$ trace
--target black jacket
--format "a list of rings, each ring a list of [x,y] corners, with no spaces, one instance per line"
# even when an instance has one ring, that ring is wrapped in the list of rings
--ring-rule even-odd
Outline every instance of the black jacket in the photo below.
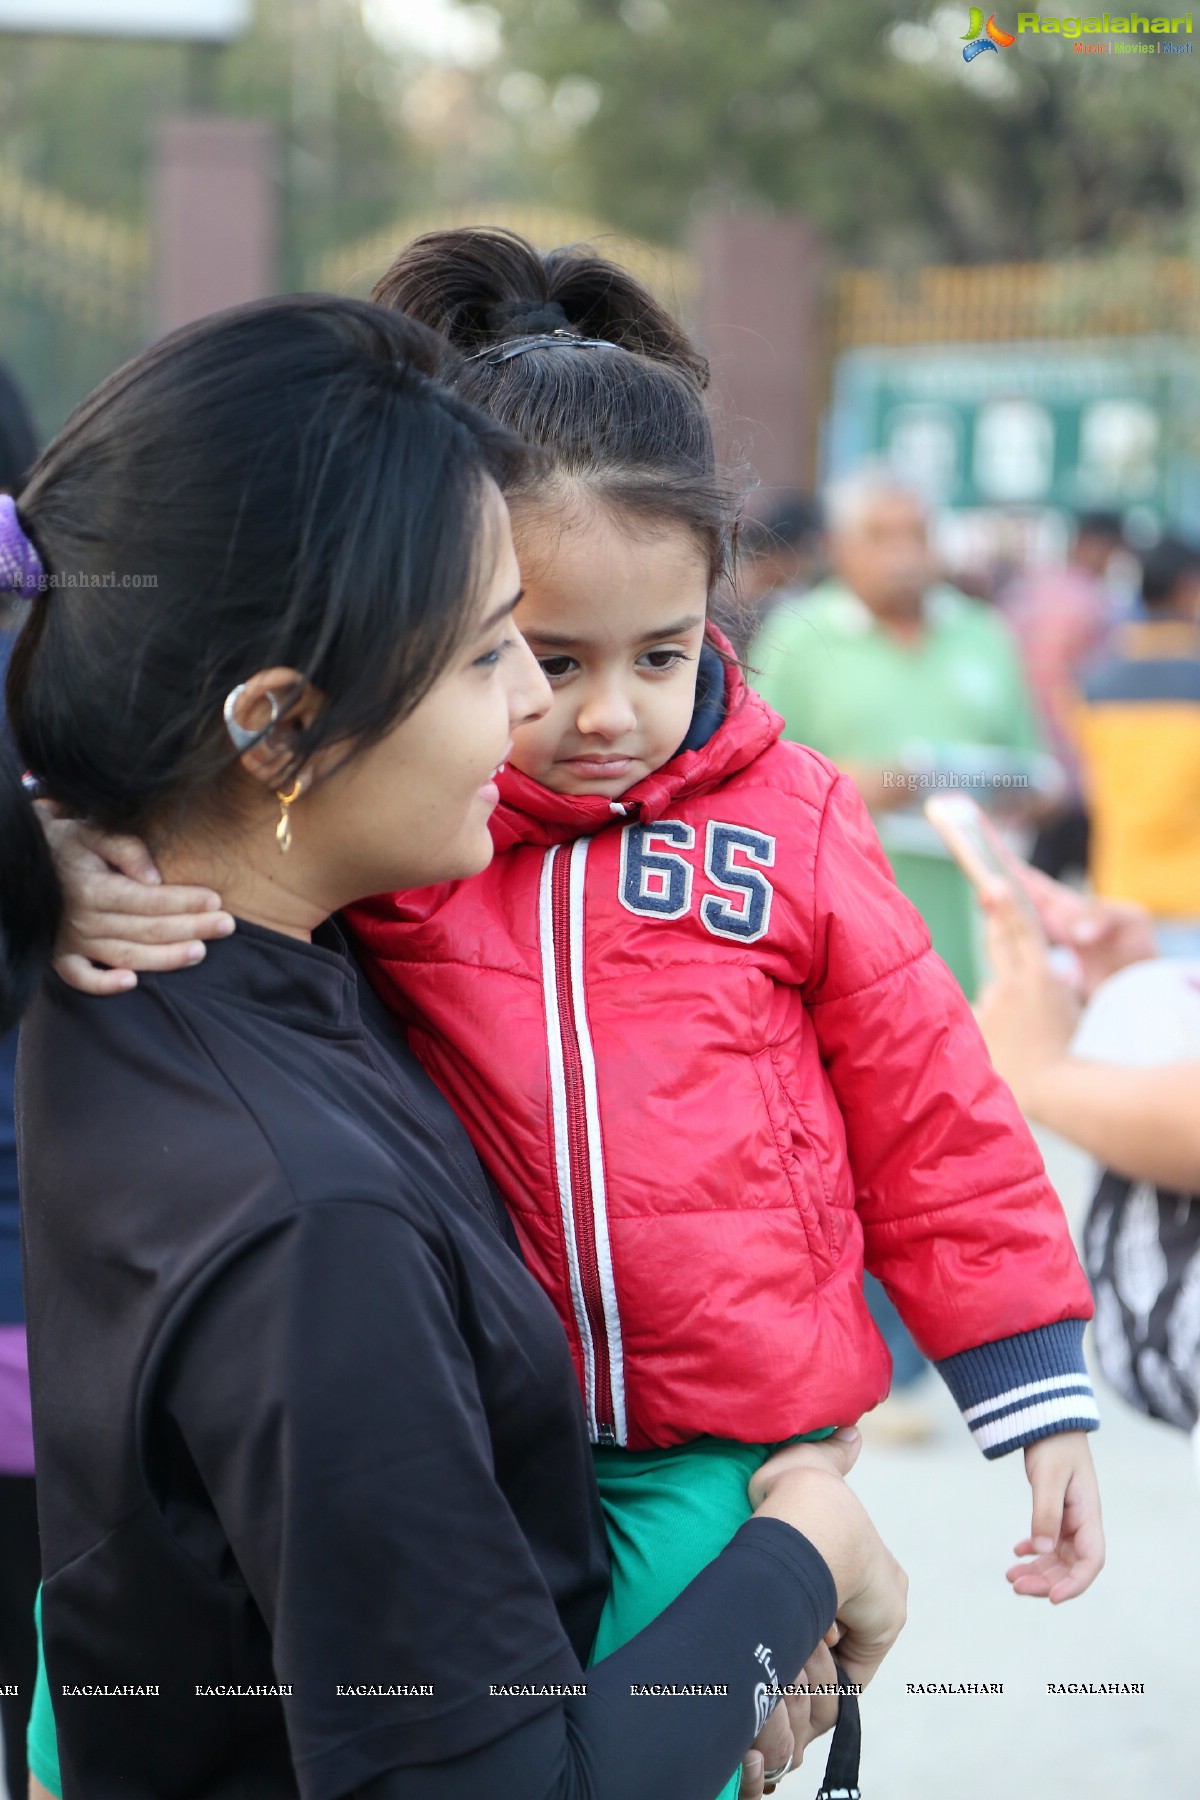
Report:
[[[522,1265],[459,1123],[413,1060],[330,928],[311,946],[244,924],[196,969],[143,980],[132,994],[103,1000],[79,996],[52,977],[22,1026],[19,1120],[47,1667],[58,1727],[65,1800],[340,1800],[368,1783],[378,1800],[634,1798],[671,1779],[674,1800],[710,1800],[749,1743],[762,1705],[763,1643],[772,1645],[784,1677],[798,1669],[833,1617],[833,1582],[812,1545],[780,1521],[752,1521],[652,1627],[582,1680],[606,1589],[607,1557],[582,1408],[557,1314]],[[670,1681],[709,1684],[694,1704],[647,1706],[638,1686]]]

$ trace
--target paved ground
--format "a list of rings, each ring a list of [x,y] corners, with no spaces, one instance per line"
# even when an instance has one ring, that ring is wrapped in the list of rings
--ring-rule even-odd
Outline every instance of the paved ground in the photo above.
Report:
[[[1200,1617],[1200,1487],[1187,1438],[1143,1419],[1098,1384],[1103,1426],[1092,1442],[1103,1489],[1109,1564],[1089,1594],[1060,1608],[1012,1596],[1003,1577],[1012,1545],[1028,1528],[1027,1486],[1019,1456],[985,1465],[938,1382],[931,1394],[946,1424],[933,1447],[901,1451],[865,1447],[853,1482],[911,1579],[910,1625],[864,1700],[864,1800],[1124,1800],[1153,1793],[1155,1800],[1195,1800],[1200,1793],[1200,1746],[1197,1633]],[[1046,1159],[1070,1213],[1078,1218],[1084,1174],[1074,1154],[1048,1144]],[[906,1694],[906,1682],[1004,1682],[1003,1696],[936,1697]],[[1048,1695],[1047,1682],[1144,1682],[1142,1696]],[[782,1785],[796,1800],[815,1791],[819,1770],[816,1750],[809,1766]]]
[[[1018,1457],[986,1466],[966,1437],[947,1398],[945,1436],[932,1448],[902,1451],[865,1449],[854,1482],[885,1537],[910,1574],[910,1625],[864,1700],[863,1790],[869,1800],[1123,1800],[1153,1792],[1156,1800],[1194,1800],[1200,1792],[1196,1630],[1200,1615],[1200,1495],[1187,1440],[1102,1397],[1103,1429],[1094,1442],[1108,1534],[1108,1565],[1089,1594],[1060,1608],[1012,1596],[1003,1578],[1012,1543],[1027,1529],[1027,1487]],[[1050,1681],[1143,1682],[1143,1697],[1049,1696]],[[1004,1682],[1003,1696],[935,1697],[906,1694],[906,1682]],[[815,1789],[816,1768],[783,1786],[799,1797]]]

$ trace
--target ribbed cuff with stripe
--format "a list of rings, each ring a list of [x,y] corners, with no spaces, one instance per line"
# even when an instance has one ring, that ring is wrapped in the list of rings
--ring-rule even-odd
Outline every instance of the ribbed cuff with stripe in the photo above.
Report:
[[[1099,1416],[1082,1349],[1084,1320],[1066,1320],[966,1350],[936,1363],[985,1458],[994,1459],[1036,1440],[1070,1430],[1093,1430],[1099,1426]]]

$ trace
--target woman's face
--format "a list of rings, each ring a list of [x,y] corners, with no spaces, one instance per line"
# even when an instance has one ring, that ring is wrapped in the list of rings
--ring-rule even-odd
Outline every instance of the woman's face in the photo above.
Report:
[[[306,840],[316,847],[340,894],[333,905],[372,893],[424,886],[477,873],[488,864],[493,850],[487,823],[499,797],[492,778],[510,751],[514,730],[544,713],[550,698],[547,682],[512,621],[520,590],[520,577],[505,502],[489,483],[481,543],[494,564],[480,584],[476,629],[421,704],[391,733],[310,792],[296,816],[296,849]]]

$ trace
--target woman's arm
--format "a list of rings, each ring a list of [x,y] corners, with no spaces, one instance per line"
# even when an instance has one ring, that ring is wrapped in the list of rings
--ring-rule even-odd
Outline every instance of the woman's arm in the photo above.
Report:
[[[1071,1057],[1068,1047],[1080,1014],[1079,1000],[1049,967],[1043,946],[1021,907],[1006,889],[981,897],[988,914],[988,951],[992,976],[977,1005],[977,1017],[994,1064],[1028,1117],[1054,1130],[1124,1176],[1190,1192],[1200,1187],[1200,1063],[1186,1062],[1147,1068],[1129,1068]]]
[[[1133,1069],[1063,1056],[1021,1077],[1028,1116],[1065,1137],[1123,1176],[1187,1192],[1200,1191],[1200,1061]]]
[[[459,1800],[464,1793],[520,1793],[530,1800],[604,1800],[609,1794],[635,1800],[661,1800],[661,1793],[707,1795],[708,1788],[683,1754],[672,1760],[670,1789],[659,1788],[661,1714],[646,1705],[643,1690],[697,1685],[696,1664],[711,1654],[721,1665],[747,1624],[753,1637],[764,1621],[755,1568],[737,1568],[736,1557],[753,1538],[755,1527],[802,1518],[828,1555],[810,1559],[817,1546],[790,1528],[770,1542],[760,1535],[753,1548],[783,1556],[783,1567],[806,1583],[820,1567],[839,1571],[838,1603],[845,1620],[838,1649],[840,1672],[826,1656],[829,1673],[861,1684],[870,1679],[902,1623],[906,1581],[862,1514],[865,1536],[846,1532],[849,1491],[832,1470],[847,1470],[857,1451],[857,1442],[794,1447],[763,1466],[750,1488],[760,1510],[724,1551],[654,1623],[587,1673],[587,1697],[566,1701],[562,1716],[547,1715],[481,1752],[433,1768],[393,1770],[348,1794],[344,1800]],[[717,1693],[687,1700],[689,1728],[701,1739],[720,1726],[737,1687],[726,1668]],[[798,1621],[781,1617],[755,1647],[754,1691],[774,1669],[778,1645]],[[750,1800],[762,1791],[757,1779],[743,1774],[741,1792]],[[821,1599],[810,1589],[816,1607],[807,1621],[811,1631],[821,1616]],[[791,1560],[798,1546],[809,1567]],[[657,1703],[679,1707],[682,1696]]]
[[[353,1793],[362,1800],[462,1800],[463,1794],[521,1795],[523,1800],[659,1800],[662,1795],[707,1797],[737,1768],[756,1723],[755,1692],[769,1678],[757,1651],[775,1668],[790,1669],[798,1644],[819,1641],[834,1604],[828,1571],[812,1545],[790,1526],[777,1520],[751,1521],[663,1614],[628,1644],[579,1676],[587,1695],[573,1696],[471,1754],[442,1764],[390,1771]]]
[[[716,1792],[742,1759],[758,1729],[757,1696],[796,1676],[840,1610],[850,1622],[838,1652],[851,1679],[867,1679],[903,1621],[903,1578],[843,1480],[812,1466],[779,1483],[763,1509],[669,1609],[631,1643],[587,1673],[581,1668],[495,1470],[499,1457],[458,1313],[464,1300],[439,1249],[388,1207],[348,1202],[306,1208],[222,1275],[191,1314],[162,1375],[160,1409],[181,1433],[271,1638],[295,1754],[350,1794],[395,1768],[406,1800],[463,1794],[467,1766],[489,1771],[478,1791],[560,1799],[631,1800]],[[359,1731],[347,1742],[344,1706],[334,1721],[318,1700],[344,1668],[352,1681],[404,1678],[432,1685],[434,1698],[416,1709],[402,1697],[358,1702]],[[662,1685],[728,1689],[726,1693],[656,1696],[638,1690]],[[353,1309],[354,1332],[315,1326]],[[231,1356],[229,1346],[252,1343],[253,1357]],[[587,1684],[587,1697],[552,1691]]]

